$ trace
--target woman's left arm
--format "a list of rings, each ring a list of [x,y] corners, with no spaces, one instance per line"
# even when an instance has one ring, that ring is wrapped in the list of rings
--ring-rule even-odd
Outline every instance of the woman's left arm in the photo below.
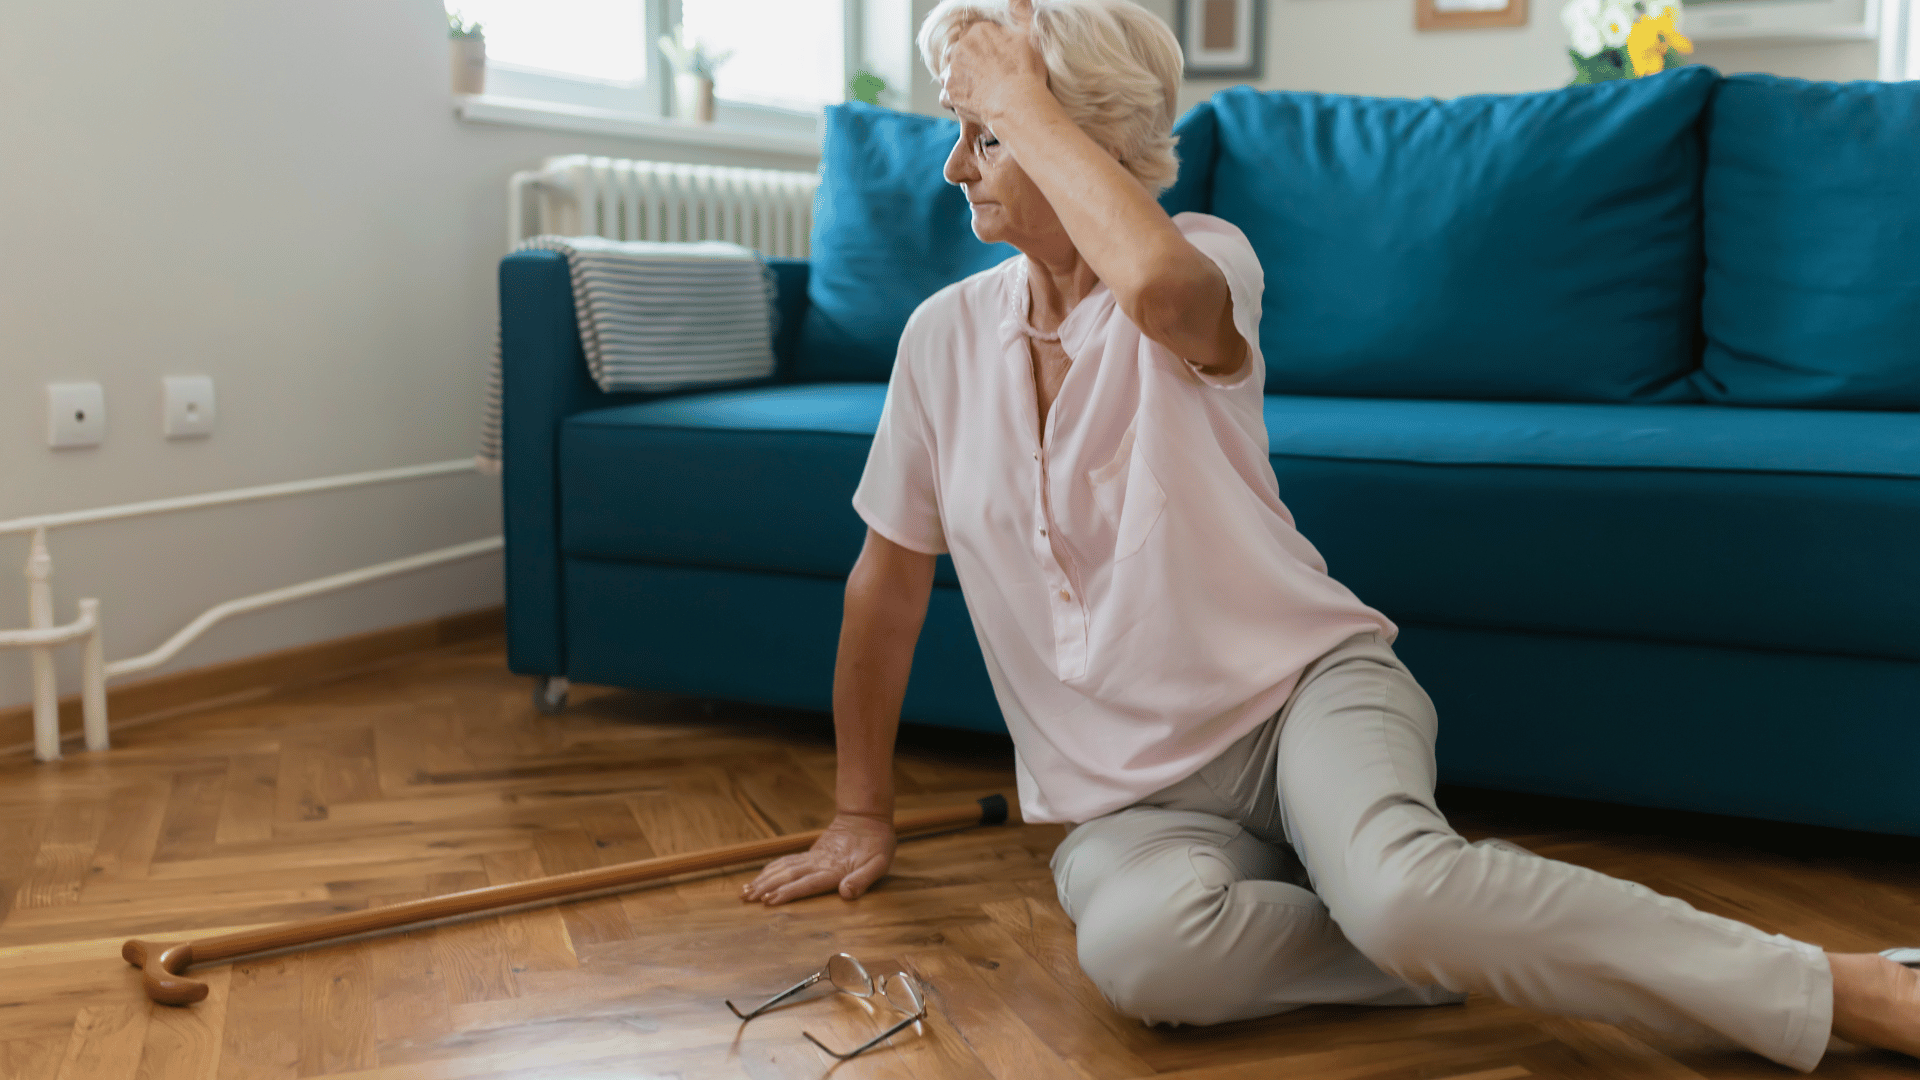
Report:
[[[1148,336],[1212,376],[1231,377],[1247,363],[1248,346],[1233,324],[1228,281],[1217,265],[1182,235],[1166,212],[1124,166],[1076,125],[1047,87],[1045,66],[1024,30],[1031,18],[1031,0],[1013,0],[1012,11],[1022,29],[1012,30],[990,22],[974,23],[950,50],[942,103],[985,126],[1000,141],[1047,198],[1077,250],[1113,294],[1122,311]]]

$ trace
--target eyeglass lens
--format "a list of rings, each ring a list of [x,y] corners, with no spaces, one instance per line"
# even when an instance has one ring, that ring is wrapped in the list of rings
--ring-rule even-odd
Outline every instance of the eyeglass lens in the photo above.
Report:
[[[890,975],[880,976],[879,983],[882,994],[895,1009],[909,1016],[918,1016],[924,1012],[923,999],[914,980],[906,972],[897,972]]]
[[[855,958],[845,952],[837,954],[829,960],[826,969],[829,980],[836,989],[860,997],[870,997],[874,991],[874,981],[862,964]]]
[[[773,1006],[824,979],[828,980],[838,989],[864,997],[871,995],[873,984],[871,978],[857,959],[845,953],[839,953],[830,959],[825,967],[744,1013],[730,999],[724,1003],[741,1020],[750,1020]]]
[[[906,972],[895,972],[889,975],[871,976],[857,959],[842,952],[831,959],[827,967],[828,977],[837,990],[859,997],[869,998],[877,993],[884,998],[897,1010],[910,1016],[919,1014],[924,1008],[917,985]]]

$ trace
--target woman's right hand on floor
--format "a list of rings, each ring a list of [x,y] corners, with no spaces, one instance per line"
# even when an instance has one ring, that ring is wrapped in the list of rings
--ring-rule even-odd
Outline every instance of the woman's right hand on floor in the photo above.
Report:
[[[843,899],[856,899],[884,875],[891,865],[897,842],[891,821],[879,817],[839,814],[808,851],[783,857],[770,863],[742,891],[742,899],[771,906],[837,889]]]

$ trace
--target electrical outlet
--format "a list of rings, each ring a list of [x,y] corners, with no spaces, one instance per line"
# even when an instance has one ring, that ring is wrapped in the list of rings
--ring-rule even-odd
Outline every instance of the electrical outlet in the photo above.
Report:
[[[48,417],[48,442],[51,449],[97,447],[103,442],[105,434],[104,392],[100,383],[54,383],[47,386]]]
[[[163,433],[169,439],[203,437],[213,433],[216,419],[216,406],[213,382],[208,376],[171,376],[163,378]]]

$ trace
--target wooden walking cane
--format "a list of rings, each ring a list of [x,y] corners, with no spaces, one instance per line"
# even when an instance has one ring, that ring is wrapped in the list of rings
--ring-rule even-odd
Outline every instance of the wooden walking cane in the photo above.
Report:
[[[181,975],[189,966],[216,963],[245,955],[275,951],[496,909],[555,901],[685,874],[762,861],[808,848],[825,830],[812,830],[790,835],[488,887],[203,939],[170,944],[129,939],[122,948],[123,959],[142,970],[145,992],[154,1001],[170,1005],[188,1005],[206,998],[209,986]],[[900,835],[1004,823],[1008,817],[1008,801],[997,793],[970,804],[899,815],[894,822]]]

